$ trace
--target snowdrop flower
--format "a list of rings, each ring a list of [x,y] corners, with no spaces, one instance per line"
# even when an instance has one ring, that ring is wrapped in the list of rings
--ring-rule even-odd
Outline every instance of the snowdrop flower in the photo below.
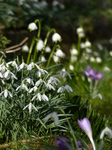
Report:
[[[72,88],[68,85],[64,86],[61,86],[57,91],[57,93],[61,93],[65,91],[66,90],[69,94],[69,92],[73,92]]]
[[[27,70],[32,70],[35,66],[39,71],[40,69],[40,68],[36,63],[32,62],[28,65],[27,66]]]
[[[28,29],[31,31],[37,30],[38,29],[36,24],[33,22],[28,25]]]
[[[60,82],[59,79],[58,79],[55,77],[50,77],[48,80],[49,85],[50,84],[52,84],[55,85],[53,84],[57,85],[57,82]]]
[[[22,70],[25,66],[27,69],[27,63],[26,65],[23,61],[22,64],[20,64],[19,68],[18,66],[18,71]]]
[[[112,138],[112,130],[110,128],[106,127],[101,133],[100,135],[100,139],[103,139],[104,135],[106,135],[110,138]]]
[[[51,51],[51,49],[48,45],[46,48],[45,46],[45,51],[46,53],[50,53]]]
[[[16,62],[17,61],[11,61],[7,63],[6,62],[6,67],[9,67],[10,65],[13,66],[18,70],[18,66]]]
[[[57,43],[59,41],[60,42],[61,41],[61,37],[58,33],[54,33],[52,37],[52,41]]]
[[[90,57],[90,61],[93,62],[95,62],[95,58],[94,57]]]
[[[73,65],[69,65],[69,69],[72,71],[74,71],[74,66]]]
[[[26,78],[22,81],[23,84],[26,80],[27,83],[34,85],[34,83],[32,79],[28,77]]]
[[[106,66],[102,69],[106,72],[110,72],[111,71],[109,67]]]
[[[18,80],[17,79],[17,78],[11,71],[7,70],[3,75],[3,78],[7,80],[11,79],[10,78]]]
[[[74,48],[70,50],[71,55],[78,55],[78,53],[77,49]]]
[[[47,61],[45,60],[47,59],[43,56],[41,56],[40,60],[43,62]]]
[[[92,53],[95,55],[93,56],[98,56],[100,54],[97,52]]]
[[[53,54],[53,59],[55,63],[57,63],[61,60],[60,59],[58,56],[54,55]]]
[[[75,56],[71,56],[71,58],[70,58],[72,63],[76,62],[78,58]]]
[[[49,100],[47,96],[44,94],[40,95],[42,94],[38,93],[32,98],[32,101],[37,98],[38,99],[40,100],[38,101],[43,101],[41,100],[48,101]]]
[[[63,58],[65,57],[65,53],[63,53],[61,49],[56,49],[56,54],[55,52],[56,56]]]
[[[25,52],[29,52],[29,47],[27,45],[23,45],[22,47],[22,51]]]
[[[80,28],[77,28],[76,33],[77,31],[78,36],[81,38],[85,36],[85,35],[84,31],[82,27],[78,27]]]
[[[112,51],[109,52],[110,56],[112,56]]]
[[[35,110],[36,111],[38,111],[36,107],[35,107],[31,102],[22,109],[25,110],[28,106],[29,112],[30,114],[31,112],[33,107]]]
[[[97,57],[96,60],[97,63],[101,63],[102,61],[103,60],[99,57]]]
[[[28,91],[28,90],[27,86],[23,83],[21,85],[16,88],[16,90],[17,92],[20,88],[26,90],[24,91]]]
[[[55,88],[50,84],[49,83],[45,84],[46,86],[49,90],[53,89],[55,92]]]
[[[42,120],[45,122],[51,118],[53,118],[55,122],[56,126],[57,125],[59,124],[59,120],[58,116],[56,112],[53,112],[49,114]]]
[[[12,96],[11,92],[6,89],[0,93],[0,96],[4,94],[4,97],[7,98],[9,94],[10,97],[12,97]]]
[[[34,84],[38,87],[41,83],[45,83],[46,82],[41,79],[40,79]]]
[[[85,43],[82,42],[80,45],[80,46],[83,50],[85,47]]]
[[[93,147],[93,150],[96,150],[95,145],[93,140],[92,133],[91,125],[88,119],[86,118],[81,119],[83,120],[78,120],[78,124],[82,130],[86,133],[90,140]]]
[[[90,48],[86,48],[86,52],[89,53],[93,52],[92,51]]]
[[[91,46],[91,43],[88,41],[85,42],[85,47],[88,48],[92,47]]]
[[[29,90],[29,93],[33,92],[32,91],[36,92],[38,88],[37,88],[36,84],[34,87]]]
[[[68,73],[70,72],[68,72],[64,69],[63,68],[61,72],[60,70],[60,74],[64,79],[67,75],[71,80],[71,75]]]
[[[44,42],[40,39],[40,41],[39,39],[36,47],[37,51],[41,51],[42,50],[44,46]]]

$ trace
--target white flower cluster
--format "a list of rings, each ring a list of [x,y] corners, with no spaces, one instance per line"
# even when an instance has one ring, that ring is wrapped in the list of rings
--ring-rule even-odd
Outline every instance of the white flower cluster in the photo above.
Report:
[[[36,111],[38,111],[38,106],[35,106],[35,101],[41,102],[43,101],[48,102],[49,100],[49,95],[48,93],[52,91],[52,93],[61,93],[65,91],[65,89],[68,93],[73,91],[70,86],[66,85],[66,86],[59,87],[60,80],[54,76],[50,76],[48,72],[45,70],[39,67],[40,66],[33,62],[32,62],[28,65],[24,62],[22,62],[19,66],[18,63],[15,61],[11,61],[7,63],[4,62],[0,64],[0,79],[3,86],[2,90],[0,94],[1,97],[7,99],[12,99],[12,98],[16,99],[15,97],[16,95],[18,99],[19,97],[19,95],[24,92],[24,95],[26,95],[27,102],[23,108],[23,110],[29,109],[29,112],[30,114],[33,108]],[[32,73],[33,71],[33,75]],[[50,98],[51,100],[51,97]]]

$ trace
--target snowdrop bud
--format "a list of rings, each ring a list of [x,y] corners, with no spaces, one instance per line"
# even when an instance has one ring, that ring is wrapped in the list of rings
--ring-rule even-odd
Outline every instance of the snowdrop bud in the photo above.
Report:
[[[93,52],[92,51],[90,48],[86,48],[86,52],[89,53]]]
[[[93,62],[95,62],[95,58],[94,57],[90,57],[90,61]]]
[[[61,49],[56,49],[56,56],[63,58],[65,57],[65,53],[63,53]]]
[[[22,48],[23,53],[24,52],[28,52],[29,51],[29,47],[27,45],[23,45]]]
[[[81,38],[85,36],[83,28],[79,27],[80,28],[76,28],[78,29],[76,30],[79,37]]]
[[[97,63],[101,63],[102,61],[103,60],[99,57],[97,57],[96,60]]]
[[[39,50],[40,52],[42,50],[44,46],[44,42],[42,40],[38,40],[37,47],[36,45],[37,51]]]
[[[86,48],[91,47],[91,44],[88,40],[87,42],[86,40],[85,45]]]
[[[41,59],[42,62],[45,62],[46,60],[44,56],[42,56]]]
[[[112,51],[109,52],[110,56],[112,56]]]
[[[77,57],[75,56],[71,56],[71,62],[73,63],[77,61]]]
[[[69,69],[72,71],[74,71],[74,66],[73,65],[69,65]]]
[[[71,49],[70,51],[71,55],[77,55],[78,53],[77,49],[73,48],[75,49]]]
[[[58,56],[54,55],[53,54],[53,59],[55,63],[58,63],[60,60]]]
[[[45,46],[45,51],[46,53],[50,53],[51,51],[51,49],[48,45],[46,48]]]
[[[28,29],[31,31],[37,30],[38,29],[36,24],[33,22],[28,25]]]
[[[59,41],[60,42],[61,41],[61,37],[58,33],[54,33],[52,37],[52,41],[55,42]]]
[[[80,46],[83,50],[85,47],[85,43],[81,43]]]

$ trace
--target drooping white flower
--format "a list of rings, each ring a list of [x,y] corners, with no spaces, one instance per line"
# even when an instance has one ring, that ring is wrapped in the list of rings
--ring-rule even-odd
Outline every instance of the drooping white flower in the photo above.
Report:
[[[57,93],[61,93],[65,91],[66,90],[69,94],[69,92],[73,92],[72,88],[68,85],[64,86],[61,86],[57,91]]]
[[[78,56],[73,56],[72,54],[71,58],[70,58],[72,63],[76,62],[78,58],[76,57]]]
[[[28,87],[23,83],[21,85],[16,88],[16,92],[17,91],[20,89],[24,89],[22,90],[28,91]]]
[[[51,49],[48,45],[46,48],[45,46],[45,51],[46,53],[50,53],[51,51]]]
[[[103,60],[99,57],[96,57],[96,61],[97,63],[101,63],[102,61]]]
[[[4,97],[7,98],[9,94],[10,97],[12,97],[12,96],[11,92],[6,89],[0,93],[0,96],[4,94]]]
[[[73,55],[78,55],[78,53],[77,49],[74,48],[70,50],[70,54]]]
[[[60,74],[64,79],[67,75],[71,80],[71,75],[68,73],[70,72],[68,72],[63,68],[61,72],[60,70]]]
[[[36,47],[37,51],[41,51],[42,50],[44,46],[44,42],[40,39],[40,41],[39,39]]]
[[[18,70],[19,71],[23,69],[25,66],[27,69],[27,63],[26,65],[23,61],[22,64],[19,65]]]
[[[35,66],[39,71],[40,69],[40,68],[36,63],[32,62],[28,65],[27,66],[27,70],[32,70]]]
[[[29,52],[29,47],[27,45],[23,45],[22,47],[22,51],[25,52]]]
[[[58,33],[54,33],[52,37],[52,41],[54,42],[58,42],[59,41],[60,42],[61,41],[61,37]]]
[[[32,98],[32,102],[34,99],[38,99],[40,101],[45,100],[43,101],[48,101],[49,100],[47,96],[44,94],[40,95],[42,94],[38,93]]]
[[[10,65],[14,67],[18,70],[18,66],[16,62],[17,61],[11,61],[7,63],[6,62],[6,67],[9,67]]]
[[[32,79],[28,77],[26,78],[22,81],[23,84],[26,80],[27,83],[34,85],[34,83]]]
[[[92,47],[91,46],[91,43],[88,41],[85,42],[85,47],[88,48]]]
[[[110,128],[106,127],[105,130],[104,128],[100,135],[100,139],[104,139],[102,138],[106,135],[110,138],[112,138],[112,130]]]
[[[43,56],[41,56],[40,61],[45,62],[46,60],[47,59]]]
[[[80,46],[83,50],[85,47],[85,43],[83,41],[80,45]]]
[[[36,111],[38,111],[36,107],[35,107],[31,102],[22,109],[25,110],[28,106],[29,112],[30,114],[31,112],[33,107],[35,110]]]
[[[112,51],[109,52],[110,56],[112,56]]]
[[[76,33],[77,31],[78,36],[81,38],[85,36],[85,35],[84,31],[82,27],[78,27],[80,28],[77,28]]]
[[[46,86],[49,90],[53,89],[55,92],[55,88],[50,84],[49,83],[45,84]]]
[[[111,71],[109,67],[106,66],[102,69],[106,72],[110,72]]]
[[[74,66],[73,65],[69,65],[69,69],[72,71],[74,71]]]
[[[28,25],[28,29],[31,31],[37,30],[38,29],[36,24],[33,22]]]
[[[53,118],[55,122],[56,126],[57,125],[59,124],[59,120],[58,116],[56,112],[53,112],[49,114],[42,120],[45,122],[51,118]]]
[[[90,48],[86,48],[86,52],[89,53],[93,52],[92,51]]]
[[[60,49],[56,49],[56,54],[55,52],[56,56],[63,58],[65,57],[65,53]]]
[[[58,84],[56,83],[61,81],[55,77],[50,77],[48,80],[49,85],[50,84],[56,85]]]
[[[58,56],[54,55],[53,54],[53,59],[55,63],[57,63],[61,60],[60,59]]]
[[[32,91],[36,92],[38,88],[37,87],[36,85],[30,89],[29,92],[30,94]]]
[[[11,78],[12,79],[16,79],[17,81],[17,77],[9,70],[8,69],[5,73],[4,71],[3,77],[5,80],[9,80]]]
[[[96,61],[94,57],[90,57],[90,61],[93,62],[95,62]]]

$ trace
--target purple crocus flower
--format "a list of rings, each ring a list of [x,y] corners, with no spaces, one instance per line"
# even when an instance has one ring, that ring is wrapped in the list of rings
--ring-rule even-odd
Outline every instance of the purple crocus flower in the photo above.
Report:
[[[83,120],[78,120],[78,123],[81,129],[86,133],[90,140],[94,150],[96,150],[95,145],[93,140],[92,133],[91,125],[88,119],[86,118],[81,119]]]
[[[97,70],[94,70],[88,65],[86,70],[83,70],[83,71],[87,77],[91,78],[93,80],[99,80],[104,76],[99,72],[98,74]]]
[[[79,147],[80,149],[82,146],[81,142],[80,141],[77,142]]]
[[[56,141],[56,145],[58,149],[59,150],[69,150],[67,145],[70,144],[70,141],[66,138],[62,136],[58,137],[58,139]]]

